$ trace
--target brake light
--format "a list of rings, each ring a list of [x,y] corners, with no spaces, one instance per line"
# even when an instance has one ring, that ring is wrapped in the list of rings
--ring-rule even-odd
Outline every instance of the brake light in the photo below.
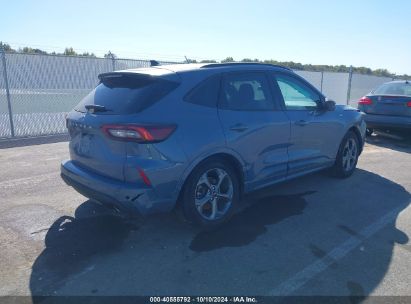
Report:
[[[369,97],[365,96],[363,97],[359,100],[358,104],[365,105],[371,105],[373,103],[371,99]]]
[[[411,101],[409,101],[406,103],[407,107],[411,107]]]
[[[168,126],[152,125],[148,126],[134,125],[103,125],[101,128],[106,135],[114,139],[120,140],[141,142],[146,143],[159,142],[164,140],[170,136],[176,128],[176,126]]]

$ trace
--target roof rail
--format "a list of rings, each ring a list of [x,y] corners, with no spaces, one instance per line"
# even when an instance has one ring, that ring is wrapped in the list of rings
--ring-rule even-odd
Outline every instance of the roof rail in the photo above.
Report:
[[[203,68],[209,68],[222,67],[234,65],[243,65],[247,66],[252,65],[257,65],[273,67],[285,69],[291,71],[293,70],[289,68],[284,66],[279,65],[275,65],[266,63],[250,62],[231,62],[229,63],[217,63],[207,64],[200,67]]]

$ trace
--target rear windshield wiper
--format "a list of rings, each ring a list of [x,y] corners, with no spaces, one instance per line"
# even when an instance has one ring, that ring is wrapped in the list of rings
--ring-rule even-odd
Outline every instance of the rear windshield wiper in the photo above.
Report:
[[[92,113],[98,112],[102,112],[113,111],[111,110],[106,108],[105,106],[93,104],[88,104],[90,105],[85,105],[85,107],[88,111]]]

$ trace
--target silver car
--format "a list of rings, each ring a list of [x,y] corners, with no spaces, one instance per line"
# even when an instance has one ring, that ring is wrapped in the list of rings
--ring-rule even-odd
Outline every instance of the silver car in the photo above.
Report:
[[[363,147],[366,128],[362,112],[347,106],[336,106],[334,102],[327,100],[316,88],[287,68],[275,65],[247,63],[230,63],[226,64],[189,64],[158,66],[100,74],[100,84],[67,116],[67,126],[71,137],[70,146],[70,159],[61,164],[61,177],[70,185],[85,196],[107,204],[115,204],[118,208],[143,214],[168,211],[178,207],[188,220],[204,227],[212,227],[227,221],[239,205],[242,194],[327,168],[339,177],[349,177],[353,172]]]

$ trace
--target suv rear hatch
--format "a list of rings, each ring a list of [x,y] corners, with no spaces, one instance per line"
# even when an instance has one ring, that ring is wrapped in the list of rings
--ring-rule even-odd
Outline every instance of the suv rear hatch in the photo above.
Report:
[[[139,124],[136,120],[138,114],[164,97],[178,86],[178,78],[176,74],[161,77],[131,72],[114,72],[99,75],[100,82],[95,89],[86,96],[74,109],[67,118],[67,126],[71,137],[70,146],[71,159],[78,165],[100,175],[118,180],[124,181],[124,167],[127,155],[126,143],[129,138],[120,133],[119,126]],[[111,126],[114,130],[113,135],[110,130],[106,126]],[[129,134],[135,131],[131,130]]]

